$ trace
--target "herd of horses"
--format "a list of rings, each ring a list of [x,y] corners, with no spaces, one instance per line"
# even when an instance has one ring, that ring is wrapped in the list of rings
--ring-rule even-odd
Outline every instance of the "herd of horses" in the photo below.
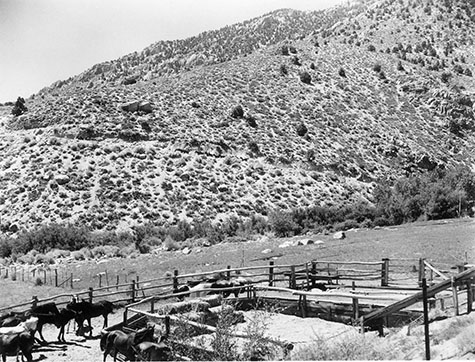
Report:
[[[25,357],[28,362],[32,360],[32,353],[35,343],[47,344],[42,332],[43,326],[47,324],[53,325],[59,329],[57,340],[66,344],[65,335],[65,328],[69,322],[74,320],[77,324],[76,335],[86,337],[87,332],[92,339],[92,330],[91,319],[100,316],[104,318],[103,329],[108,326],[108,317],[118,306],[110,301],[102,300],[94,303],[76,298],[72,296],[71,300],[64,308],[58,308],[54,302],[47,303],[35,306],[24,312],[10,312],[0,316],[0,353],[4,362],[7,356],[20,356]],[[110,353],[115,361],[119,352],[127,359],[132,361],[137,359],[146,361],[169,360],[171,351],[166,342],[166,335],[156,340],[154,326],[148,326],[142,329],[128,333],[118,330],[107,331],[103,330],[100,341],[100,347],[105,359]],[[244,286],[249,282],[244,278],[240,277],[232,279],[223,278],[219,275],[203,280],[191,281],[184,285],[177,287],[173,292],[177,294],[177,299],[182,300],[186,297],[199,297],[210,294],[220,294],[227,298],[232,293],[237,297],[239,293],[244,292]],[[35,337],[38,332],[39,339]]]
[[[53,302],[43,304],[35,306],[24,312],[11,312],[0,316],[0,351],[3,362],[6,362],[6,356],[18,356],[19,352],[30,362],[32,359],[32,350],[35,342],[42,344],[48,343],[44,337],[42,331],[44,325],[49,324],[56,326],[59,330],[58,341],[66,343],[64,335],[66,325],[72,320],[76,321],[78,328],[75,334],[84,335],[88,330],[91,337],[92,331],[91,318],[102,316],[104,317],[104,327],[107,326],[107,316],[114,311],[115,307],[113,303],[105,300],[92,303],[85,301],[79,301],[72,296],[72,300],[67,304],[65,308],[58,309],[57,305]],[[86,320],[88,322],[88,326],[83,325]],[[35,337],[37,332],[39,336],[39,339]]]

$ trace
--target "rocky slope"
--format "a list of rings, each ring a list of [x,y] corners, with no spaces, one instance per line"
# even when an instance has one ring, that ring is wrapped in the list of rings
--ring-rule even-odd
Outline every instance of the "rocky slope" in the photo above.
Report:
[[[250,21],[181,41],[161,42],[116,61],[100,64],[69,80],[56,83],[27,100],[28,112],[18,117],[5,116],[0,132],[0,181],[3,191],[0,200],[0,222],[26,227],[45,222],[80,222],[97,229],[131,225],[148,221],[172,223],[180,218],[221,220],[232,214],[245,217],[257,213],[265,215],[269,209],[304,207],[317,204],[342,204],[363,198],[370,200],[375,181],[444,165],[473,164],[473,127],[474,53],[473,38],[475,21],[468,1],[395,1],[387,0],[358,3],[349,8],[311,13],[281,10]]]

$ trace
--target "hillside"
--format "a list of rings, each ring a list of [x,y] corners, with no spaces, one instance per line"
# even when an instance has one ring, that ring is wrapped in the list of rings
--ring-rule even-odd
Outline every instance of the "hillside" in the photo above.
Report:
[[[0,132],[0,182],[4,191],[0,199],[0,222],[26,228],[44,222],[77,222],[95,229],[124,227],[143,222],[172,223],[182,218],[222,220],[232,214],[247,217],[255,213],[266,215],[269,210],[346,203],[361,199],[371,200],[371,192],[378,179],[394,179],[407,173],[459,164],[473,165],[473,136],[474,44],[475,19],[468,1],[387,1],[366,2],[323,12],[302,12],[282,10],[242,23],[180,41],[158,43],[115,61],[100,64],[69,80],[56,83],[26,101],[28,112],[18,117],[5,116],[11,109],[3,107],[4,119]]]

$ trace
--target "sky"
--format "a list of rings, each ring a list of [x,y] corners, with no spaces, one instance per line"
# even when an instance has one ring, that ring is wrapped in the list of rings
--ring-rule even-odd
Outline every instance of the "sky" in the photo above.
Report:
[[[338,5],[343,0],[0,0],[0,102],[13,101],[19,96],[26,98],[58,80],[62,80],[81,73],[95,64],[115,59],[135,51],[139,51],[151,44],[163,40],[181,39],[196,35],[204,31],[216,29],[256,17],[277,9],[288,8],[303,10],[317,10]]]

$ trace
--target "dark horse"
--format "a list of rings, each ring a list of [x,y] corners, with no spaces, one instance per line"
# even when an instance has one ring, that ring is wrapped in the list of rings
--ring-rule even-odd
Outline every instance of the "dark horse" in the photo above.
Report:
[[[60,314],[58,308],[54,302],[49,302],[51,303],[47,303],[33,307],[28,311],[26,312],[26,316],[34,316],[38,318],[38,323],[37,330],[42,341],[46,342],[42,332],[43,325],[48,324],[54,324],[56,327],[61,328],[58,322]]]
[[[105,362],[108,354],[112,352],[114,362],[116,361],[117,353],[119,352],[125,356],[127,360],[134,361],[136,358],[137,351],[136,346],[143,342],[154,342],[154,326],[149,326],[134,332],[128,334],[120,330],[116,330],[105,333],[101,338],[100,345],[101,350],[104,351],[104,362]]]
[[[103,328],[107,327],[108,321],[108,315],[113,312],[115,308],[114,304],[108,301],[103,300],[93,303],[86,301],[77,301],[74,297],[71,302],[67,304],[66,308],[73,311],[77,313],[75,318],[78,325],[78,333],[84,333],[84,328],[83,324],[86,319],[88,321],[89,329],[90,336],[92,336],[92,330],[91,319],[96,317],[103,316],[104,320]]]
[[[0,352],[2,357],[2,361],[6,362],[6,356],[17,356],[18,359],[18,353],[21,351],[26,358],[28,362],[32,361],[32,351],[34,343],[34,338],[33,333],[27,332],[23,332],[21,333],[0,335]]]

